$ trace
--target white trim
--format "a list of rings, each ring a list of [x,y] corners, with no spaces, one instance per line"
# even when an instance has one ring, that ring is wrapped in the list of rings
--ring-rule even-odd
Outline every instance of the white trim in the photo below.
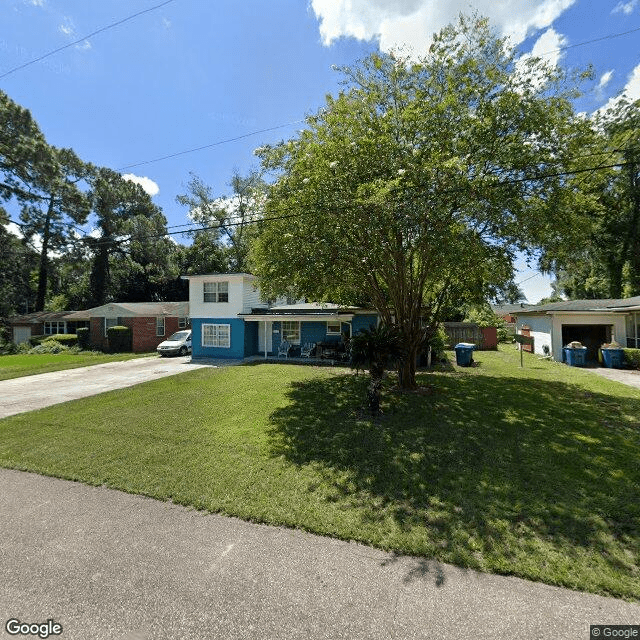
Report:
[[[331,319],[333,320],[327,320],[326,323],[326,335],[341,335],[341,328],[342,322],[340,319],[336,320]],[[329,328],[329,324],[337,324],[338,326],[338,331],[330,331]]]
[[[300,345],[301,335],[301,322],[297,320],[281,320],[281,341],[286,341],[292,345]],[[297,325],[297,339],[288,337],[285,333],[285,329],[284,327],[285,323]]]
[[[204,281],[202,289],[203,295],[203,303],[229,303],[229,283],[228,279],[223,281]],[[226,300],[220,300],[220,296],[226,296]],[[207,300],[207,295],[211,296],[214,299]]]
[[[212,347],[219,348],[231,348],[231,339],[230,334],[231,324],[218,324],[208,323],[206,324],[202,324],[201,335],[201,346],[210,348]],[[211,331],[209,335],[205,336],[205,329],[207,329],[211,327]],[[206,343],[205,337],[212,340],[210,345]],[[220,330],[224,328],[226,329],[222,331]],[[225,331],[226,330],[226,336],[224,336]]]

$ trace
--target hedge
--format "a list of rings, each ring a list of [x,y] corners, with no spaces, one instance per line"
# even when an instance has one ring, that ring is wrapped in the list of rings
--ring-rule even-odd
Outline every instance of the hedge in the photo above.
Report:
[[[125,326],[114,326],[107,329],[107,334],[109,346],[109,350],[114,353],[128,352],[132,350],[131,329]]]
[[[90,331],[88,327],[82,327],[77,329],[77,341],[80,348],[84,350],[88,349],[90,344]]]
[[[624,352],[625,361],[633,368],[640,369],[640,349],[634,348],[627,348],[623,350]]]

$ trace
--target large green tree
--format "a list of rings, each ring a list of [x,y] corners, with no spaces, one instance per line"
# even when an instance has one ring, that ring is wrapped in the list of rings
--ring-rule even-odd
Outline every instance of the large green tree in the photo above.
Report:
[[[90,288],[88,303],[92,305],[103,305],[112,295],[111,287],[110,257],[125,253],[132,238],[135,246],[137,229],[140,225],[139,218],[146,218],[151,224],[144,223],[144,227],[154,230],[145,239],[157,239],[160,234],[166,234],[166,220],[159,208],[154,205],[149,195],[137,184],[122,177],[118,172],[105,168],[99,168],[94,170],[88,179],[90,189],[88,194],[98,233],[95,237],[85,237],[84,240],[92,254],[89,284]],[[145,238],[145,234],[138,234],[137,240]]]
[[[222,271],[241,272],[249,270],[248,259],[250,242],[253,232],[253,223],[262,218],[262,213],[266,186],[259,172],[253,170],[244,176],[235,170],[229,184],[232,190],[231,196],[216,196],[212,188],[193,173],[187,187],[188,193],[176,197],[177,202],[189,208],[189,215],[193,222],[201,225],[202,230],[193,232],[194,242],[193,258],[198,261],[223,266]],[[203,259],[200,249],[204,247],[207,258]]]
[[[541,266],[545,271],[556,274],[556,288],[569,298],[617,298],[640,295],[640,101],[632,103],[620,99],[611,108],[592,117],[593,137],[597,142],[598,153],[593,153],[589,161],[596,170],[585,175],[577,175],[571,181],[572,187],[588,197],[581,201],[584,214],[580,228],[581,236],[576,244],[564,243],[542,255]]]
[[[579,153],[587,125],[573,114],[571,99],[575,94],[566,76],[535,59],[519,63],[505,40],[496,37],[485,19],[464,16],[435,36],[428,54],[416,60],[376,53],[354,67],[343,69],[345,89],[307,120],[307,127],[291,140],[257,150],[265,169],[279,175],[270,189],[265,216],[252,256],[265,293],[271,297],[287,292],[317,300],[366,301],[378,310],[384,324],[398,328],[406,356],[398,370],[402,387],[414,387],[416,355],[434,333],[443,310],[451,300],[479,301],[506,287],[513,277],[512,259],[517,250],[531,251],[570,238],[576,224],[570,215],[556,215],[557,210],[567,211],[576,193],[566,188],[564,173]]]

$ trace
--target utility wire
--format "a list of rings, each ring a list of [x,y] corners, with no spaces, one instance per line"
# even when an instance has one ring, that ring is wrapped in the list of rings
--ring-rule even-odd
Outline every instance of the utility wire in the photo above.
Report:
[[[150,234],[136,237],[130,235],[119,240],[111,239],[91,238],[95,247],[104,244],[122,244],[135,239],[147,240],[194,233],[244,225],[271,222],[300,217],[304,215],[312,215],[316,212],[310,212],[305,213],[297,212],[279,216],[232,222],[232,218],[227,218],[228,222],[223,221],[217,224],[179,231],[168,231],[157,234]],[[606,165],[579,169],[568,171],[543,174],[501,181],[487,186],[494,188],[530,181],[534,181],[580,174],[612,168],[619,168],[633,164],[631,161]],[[461,188],[444,191],[442,195],[460,192]],[[177,225],[166,229],[178,228],[187,225]],[[88,235],[77,239],[82,240],[92,237]],[[22,224],[9,219],[8,221],[21,226]]]
[[[640,31],[640,27],[639,27],[623,32],[612,34],[586,41],[569,45],[564,46],[553,50],[538,54],[538,57],[555,53],[565,50],[582,46],[589,44],[619,37]]]
[[[133,14],[122,19],[100,28],[74,41],[18,66],[0,75],[0,80],[13,73],[45,59],[57,53],[87,40],[96,35],[116,27],[137,17],[155,10],[174,2],[176,0],[165,0],[164,2]]]
[[[144,165],[153,163],[172,158],[202,150],[210,148],[231,142],[237,141],[251,136],[276,130],[304,122],[304,120],[298,120],[260,130],[254,131],[235,137],[219,141],[198,147],[174,153],[160,157],[124,166],[117,170],[120,171]]]

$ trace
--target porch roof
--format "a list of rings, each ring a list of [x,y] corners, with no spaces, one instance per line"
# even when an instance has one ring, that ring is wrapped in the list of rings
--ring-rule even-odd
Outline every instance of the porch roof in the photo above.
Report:
[[[280,319],[298,321],[321,321],[332,320],[351,321],[358,308],[348,308],[332,303],[299,303],[301,304],[283,305],[275,306],[267,308],[256,308],[252,309],[251,313],[242,313],[237,315],[245,320],[250,321],[271,321]]]

